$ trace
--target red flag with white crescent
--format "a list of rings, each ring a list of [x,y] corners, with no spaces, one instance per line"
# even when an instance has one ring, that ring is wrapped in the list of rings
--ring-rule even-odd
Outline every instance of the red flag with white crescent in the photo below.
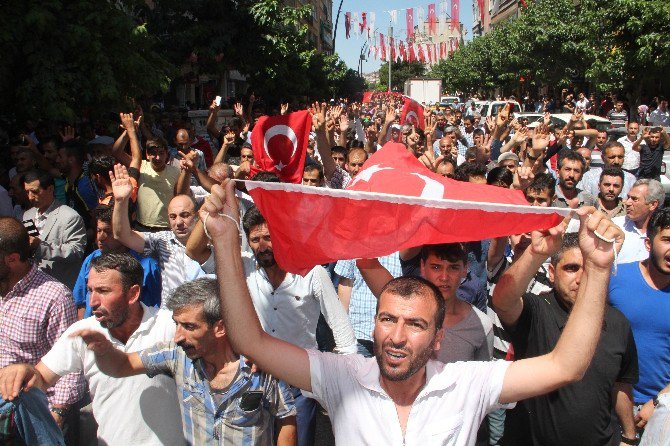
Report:
[[[451,21],[452,27],[457,28],[459,28],[460,24],[460,20],[459,16],[460,12],[460,0],[450,0],[452,1],[451,12]]]
[[[362,103],[370,103],[372,98],[373,92],[369,91],[363,93]]]
[[[413,8],[407,8],[406,13],[406,20],[407,36],[407,40],[409,40],[413,39],[414,35],[414,25]]]
[[[283,182],[296,183],[301,183],[306,155],[306,150],[312,122],[309,110],[305,110],[280,116],[263,116],[256,123],[253,129],[251,137],[252,147],[256,164],[255,171],[268,171],[275,172]]]
[[[431,35],[435,35],[436,33],[437,18],[436,15],[436,7],[435,3],[432,3],[428,5],[428,12],[429,34]]]
[[[403,108],[401,113],[400,120],[401,124],[405,124],[405,123],[414,125],[417,128],[425,129],[424,114],[423,107],[416,101],[412,99],[405,98]]]
[[[421,164],[404,145],[390,142],[370,157],[345,190],[323,188],[281,183],[245,182],[248,190],[268,224],[276,260],[281,268],[292,273],[305,274],[316,265],[343,259],[380,257],[407,248],[428,244],[472,241],[524,233],[534,230],[546,230],[557,225],[571,210],[529,206],[522,192],[493,186],[455,181],[434,173]]]

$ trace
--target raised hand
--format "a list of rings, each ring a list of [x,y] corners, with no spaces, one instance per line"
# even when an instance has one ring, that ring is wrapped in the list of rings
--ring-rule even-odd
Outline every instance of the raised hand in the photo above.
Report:
[[[312,120],[315,131],[321,130],[325,130],[326,120],[326,104],[324,103],[321,104],[316,101],[312,106],[313,111],[312,114]]]
[[[603,212],[597,211],[592,207],[580,207],[576,211],[580,218],[579,243],[584,259],[585,266],[589,264],[598,268],[610,268],[614,260],[614,248],[618,252],[621,248],[624,238],[624,232],[606,216]]]
[[[229,130],[224,136],[223,146],[226,146],[231,144],[234,142],[235,138],[236,137],[234,132],[231,131],[233,130]]]
[[[234,111],[235,115],[240,117],[244,116],[244,108],[242,104],[238,102],[234,104]]]
[[[207,232],[212,238],[223,235],[228,231],[234,230],[236,234],[239,232],[236,222],[239,222],[239,207],[234,192],[234,182],[229,179],[225,179],[221,184],[212,186],[211,193],[204,202],[199,212],[200,217],[205,225]]]
[[[335,106],[330,109],[330,115],[334,122],[338,122],[344,111],[344,108],[341,106]]]
[[[524,190],[528,188],[534,178],[534,174],[532,168],[527,166],[519,166],[516,170],[513,178],[512,189],[520,190]]]
[[[534,134],[532,138],[532,149],[537,152],[537,151],[541,151],[545,150],[548,146],[550,142],[550,136],[547,128],[543,125],[539,125],[535,130]]]
[[[289,106],[289,104],[287,103],[280,105],[280,114],[283,115],[287,114]]]
[[[210,105],[209,108],[210,112],[215,113],[220,109],[220,104],[219,106],[216,102],[216,99],[214,99]]]
[[[516,144],[520,144],[526,140],[528,135],[528,128],[526,127],[520,127],[515,133],[513,137],[513,139]]]
[[[345,133],[349,128],[349,119],[345,112],[345,114],[340,115],[339,122],[339,129],[341,133]]]
[[[390,106],[389,106],[386,113],[385,118],[385,122],[388,126],[389,125],[394,122],[397,116],[394,108]]]
[[[65,126],[62,133],[59,130],[59,134],[63,143],[67,142],[74,139],[75,137],[75,131],[74,127],[70,126]]]
[[[132,133],[136,131],[136,127],[135,126],[136,124],[134,118],[133,113],[119,113],[120,118],[121,122],[121,125],[127,132]]]
[[[496,127],[496,119],[492,116],[488,116],[486,119],[485,124],[487,129],[489,133],[493,133]]]
[[[496,118],[496,125],[499,127],[503,127],[501,126],[507,125],[507,122],[510,115],[510,105],[511,104],[507,103],[499,110],[497,117]]]
[[[549,112],[545,112],[543,116],[543,124],[547,126],[549,126],[551,123],[551,113]]]
[[[121,164],[116,164],[114,167],[114,172],[109,172],[112,185],[112,189],[115,200],[120,201],[129,199],[132,193],[133,187],[127,170],[125,166]]]
[[[576,107],[574,112],[571,116],[571,118],[570,118],[572,123],[575,124],[580,121],[583,120],[583,110],[582,110],[578,107]]]
[[[546,231],[531,231],[531,241],[530,248],[532,253],[547,258],[557,252],[561,245],[564,232],[567,227],[567,222],[565,218],[560,224]]]

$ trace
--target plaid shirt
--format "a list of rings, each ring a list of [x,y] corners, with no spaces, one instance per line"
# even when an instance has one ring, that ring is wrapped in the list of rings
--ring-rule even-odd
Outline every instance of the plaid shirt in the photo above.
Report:
[[[67,287],[33,265],[30,271],[0,300],[0,367],[5,367],[11,364],[22,363],[37,364],[66,329],[76,321],[76,312],[71,294]],[[68,405],[78,402],[83,393],[84,383],[82,373],[72,373],[60,379],[54,388],[49,389],[47,396],[51,405]]]
[[[252,373],[244,358],[240,357],[240,366],[237,376],[224,392],[213,394],[201,359],[192,361],[185,355],[184,351],[173,342],[158,344],[139,353],[148,376],[163,374],[173,377],[176,381],[181,407],[184,436],[188,445],[231,445],[273,445],[275,420],[296,415],[293,398],[287,385],[264,373]],[[256,407],[245,410],[240,407],[245,395],[250,396],[255,392],[261,392],[261,397],[257,403]]]
[[[370,290],[367,286],[360,272],[356,266],[355,260],[339,260],[336,265],[335,272],[340,276],[352,280],[353,284],[349,307],[349,318],[357,339],[372,340],[372,334],[374,327],[374,319],[376,312],[377,300]],[[397,252],[393,254],[379,258],[381,265],[387,269],[391,275],[395,278],[402,276],[402,270],[399,255]]]
[[[328,187],[335,189],[346,189],[346,188],[351,180],[350,174],[346,171],[338,166],[337,166],[329,182],[327,182]]]

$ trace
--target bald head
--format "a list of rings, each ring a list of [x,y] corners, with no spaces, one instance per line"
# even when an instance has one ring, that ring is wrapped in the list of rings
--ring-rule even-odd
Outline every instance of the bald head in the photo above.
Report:
[[[220,183],[224,181],[224,180],[228,178],[232,178],[234,173],[231,166],[223,162],[219,162],[214,164],[209,168],[208,173],[209,177],[216,181]]]
[[[183,195],[176,195],[170,202],[168,206],[168,216],[171,229],[178,240],[182,243],[186,243],[194,227],[197,220],[196,203],[192,196]]]

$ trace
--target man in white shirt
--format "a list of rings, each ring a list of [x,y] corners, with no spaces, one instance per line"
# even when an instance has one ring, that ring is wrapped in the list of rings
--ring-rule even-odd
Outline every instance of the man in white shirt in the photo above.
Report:
[[[284,271],[276,263],[272,248],[272,244],[266,222],[258,209],[254,207],[246,212],[243,219],[243,229],[254,255],[246,253],[243,258],[246,279],[257,314],[265,331],[272,336],[306,349],[317,349],[316,330],[320,312],[324,315],[324,319],[333,332],[336,353],[350,354],[357,352],[356,339],[352,326],[334,288],[326,270],[320,266],[316,266],[304,277]],[[298,446],[314,444],[316,401],[302,395],[299,389],[295,388],[293,393],[297,410]]]
[[[94,317],[81,320],[69,327],[37,365],[18,364],[7,367],[0,372],[0,390],[6,400],[18,396],[18,388],[14,389],[14,383],[27,383],[25,388],[36,387],[44,389],[52,386],[64,375],[75,372],[83,372],[88,383],[92,399],[93,413],[98,424],[97,436],[100,443],[112,445],[129,444],[147,446],[175,445],[183,446],[184,440],[178,401],[174,381],[166,376],[151,378],[144,375],[121,379],[112,378],[100,372],[96,364],[94,354],[80,337],[70,337],[71,333],[89,329],[101,332],[118,348],[126,352],[133,352],[145,349],[159,342],[171,340],[176,329],[170,312],[143,305],[139,300],[143,277],[143,268],[134,257],[125,253],[107,253],[92,260],[88,281],[91,305]],[[140,404],[127,404],[132,400],[137,400]]]
[[[600,213],[584,207],[576,211],[580,218],[580,247],[585,259],[585,279],[581,280],[575,305],[555,349],[546,355],[514,362],[461,362],[444,365],[429,359],[441,344],[445,305],[439,289],[425,279],[404,277],[392,280],[381,293],[375,318],[374,334],[376,359],[366,359],[358,355],[339,356],[301,348],[268,335],[258,322],[244,277],[243,263],[239,249],[239,231],[235,224],[237,214],[232,182],[227,181],[213,187],[211,196],[200,213],[208,216],[206,224],[215,249],[224,324],[234,347],[255,360],[260,368],[289,383],[312,393],[329,411],[337,444],[474,445],[479,424],[487,413],[516,401],[545,393],[581,379],[587,368],[600,338],[608,283],[615,250],[619,248],[623,240],[623,233]],[[564,229],[562,225],[551,230],[558,232]],[[221,215],[225,208],[227,217]]]
[[[623,165],[620,167],[629,172],[634,172],[639,168],[640,162],[640,152],[633,150],[633,143],[638,140],[639,126],[638,122],[630,121],[627,127],[627,134],[617,140],[623,147],[625,152]],[[645,144],[643,141],[641,144]]]
[[[649,257],[649,253],[645,246],[645,240],[647,236],[647,226],[652,214],[664,201],[665,193],[660,182],[648,179],[641,179],[636,181],[631,189],[625,202],[626,206],[626,216],[615,217],[611,220],[625,232],[625,240],[617,259],[618,264],[642,261]]]
[[[658,107],[654,111],[650,113],[648,121],[650,126],[659,126],[666,127],[670,126],[670,112],[668,108],[668,101],[663,97],[659,97],[658,102]]]

